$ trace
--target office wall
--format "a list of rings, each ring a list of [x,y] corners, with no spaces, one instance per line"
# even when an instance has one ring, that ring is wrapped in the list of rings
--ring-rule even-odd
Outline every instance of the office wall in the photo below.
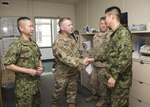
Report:
[[[2,6],[0,3],[0,16],[2,17],[6,16],[4,17],[9,16],[28,16],[28,4],[27,0],[9,0],[10,2],[10,6]]]
[[[71,17],[71,18],[73,22],[74,25],[75,23],[75,9],[74,5],[60,4],[55,3],[43,2],[33,2],[33,5],[30,7],[34,7],[32,8],[33,10],[32,9],[33,13],[33,16],[43,16],[48,17],[46,16],[59,17],[57,16],[61,17],[66,16]]]
[[[149,13],[150,9],[150,0],[124,0],[124,11],[128,11],[129,15],[129,24],[132,24],[139,23],[137,24],[144,23],[150,22],[150,13],[149,15],[150,11]]]
[[[10,2],[10,6],[2,6],[0,3],[0,17],[5,18],[16,18],[22,16],[27,16],[34,20],[34,17],[60,17],[67,16],[71,18],[74,26],[75,24],[75,9],[74,5],[64,4],[53,3],[47,2],[43,2],[28,0],[9,0]],[[42,58],[44,60],[50,59],[54,58],[52,54],[52,49],[50,48],[41,48]],[[32,36],[33,39],[35,39],[35,36]],[[33,22],[34,24],[34,21]]]
[[[99,27],[98,26],[99,18],[104,15],[104,12],[106,8],[112,6],[116,6],[120,7],[121,11],[124,12],[128,12],[128,23],[131,24],[148,23],[146,22],[150,21],[150,16],[149,12],[150,8],[150,0],[84,0],[86,1],[82,2],[82,6],[80,3],[76,5],[75,14],[76,12],[76,21],[75,19],[76,24],[76,28],[82,31],[84,26],[88,25],[92,27],[90,28],[96,28],[98,31]],[[85,19],[82,19],[83,18]]]
[[[86,0],[83,1],[79,3],[75,6],[75,20],[76,24],[75,28],[79,30],[83,31],[84,27],[88,24],[88,19],[87,10],[88,6],[86,5],[88,5]]]
[[[61,4],[45,2],[32,1],[28,0],[10,0],[10,6],[4,6],[0,5],[0,17],[24,16],[28,16],[32,18],[33,18],[36,16],[43,16],[48,17],[55,16],[53,17],[62,16],[68,16],[72,18],[73,23],[75,27],[75,29],[79,29],[79,30],[83,31],[83,28],[87,25],[92,26],[90,27],[98,29],[98,26],[99,18],[104,15],[104,12],[107,7],[115,5],[119,7],[122,11],[123,12],[128,12],[128,18],[129,24],[142,23],[148,23],[146,22],[150,21],[150,16],[149,12],[150,8],[150,0],[83,0],[79,3],[74,6],[74,5]]]
[[[59,17],[67,16],[71,17],[74,25],[75,23],[75,9],[74,5],[62,4],[53,3],[47,2],[43,2],[27,0],[9,0],[10,2],[10,6],[2,6],[0,3],[0,17],[12,17],[27,16],[33,19],[35,19],[33,18],[37,16],[46,17],[56,17],[61,16]]]

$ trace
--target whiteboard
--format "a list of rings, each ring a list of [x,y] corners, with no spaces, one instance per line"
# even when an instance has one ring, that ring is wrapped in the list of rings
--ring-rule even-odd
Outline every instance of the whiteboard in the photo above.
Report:
[[[42,54],[41,59],[42,60],[54,59],[53,53],[52,52],[52,48],[40,48],[41,54]]]

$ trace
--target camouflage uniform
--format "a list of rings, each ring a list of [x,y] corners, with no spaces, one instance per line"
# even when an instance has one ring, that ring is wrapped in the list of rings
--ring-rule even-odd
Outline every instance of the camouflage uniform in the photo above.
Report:
[[[120,24],[116,29],[111,36],[109,45],[108,46],[106,49],[107,55],[106,60],[108,61],[108,65],[106,68],[106,70],[105,75],[107,80],[111,77],[113,77],[116,81],[115,87],[110,89],[108,89],[108,94],[111,107],[128,107],[129,105],[129,93],[130,87],[132,83],[132,48],[131,37],[131,33],[124,26]],[[101,59],[102,61],[102,56]]]
[[[104,72],[106,64],[105,60],[104,62],[97,61],[92,65],[94,65],[94,69],[91,75],[90,83],[91,87],[91,92],[94,96],[95,95],[98,93],[98,95],[102,96],[106,96],[106,89],[104,83],[103,85],[104,79]],[[95,34],[93,38],[93,46],[94,48],[93,47],[94,54],[92,54],[97,56],[103,53],[104,53],[104,51],[109,41],[110,37],[111,31],[106,31],[105,33],[101,32]]]
[[[7,65],[14,64],[18,66],[30,69],[37,69],[37,67],[38,67],[41,54],[38,47],[35,42],[34,42],[30,39],[31,40],[30,42],[26,42],[22,37],[19,37],[18,39],[9,46],[9,49],[5,57],[4,58],[4,64]],[[23,73],[19,72],[15,72],[16,76],[16,87],[15,91],[16,97],[16,107],[40,107],[40,99],[39,82],[39,76],[33,76]]]
[[[63,94],[66,94],[67,98],[67,103],[75,103],[75,101],[77,90],[77,83],[79,71],[78,70],[83,67],[81,67],[83,63],[83,60],[78,58],[80,58],[80,56],[77,45],[75,41],[71,35],[67,35],[59,34],[57,39],[55,41],[52,47],[53,51],[53,56],[54,54],[56,62],[55,69],[54,77],[55,79],[55,90],[52,96],[52,103],[57,103],[60,98]]]

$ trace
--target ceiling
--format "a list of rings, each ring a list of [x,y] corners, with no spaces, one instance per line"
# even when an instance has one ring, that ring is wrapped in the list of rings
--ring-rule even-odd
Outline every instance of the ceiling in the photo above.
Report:
[[[84,1],[82,0],[32,0],[30,1],[35,1],[48,2],[59,3],[68,4],[72,4],[73,5],[79,2]]]

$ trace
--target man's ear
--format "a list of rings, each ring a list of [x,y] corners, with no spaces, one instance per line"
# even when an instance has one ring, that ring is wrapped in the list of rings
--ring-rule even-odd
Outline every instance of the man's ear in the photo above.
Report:
[[[59,29],[64,30],[64,27],[63,26]]]
[[[114,20],[116,16],[113,14],[111,14],[111,19]]]
[[[24,29],[24,28],[21,24],[19,27],[20,31],[23,31]]]

